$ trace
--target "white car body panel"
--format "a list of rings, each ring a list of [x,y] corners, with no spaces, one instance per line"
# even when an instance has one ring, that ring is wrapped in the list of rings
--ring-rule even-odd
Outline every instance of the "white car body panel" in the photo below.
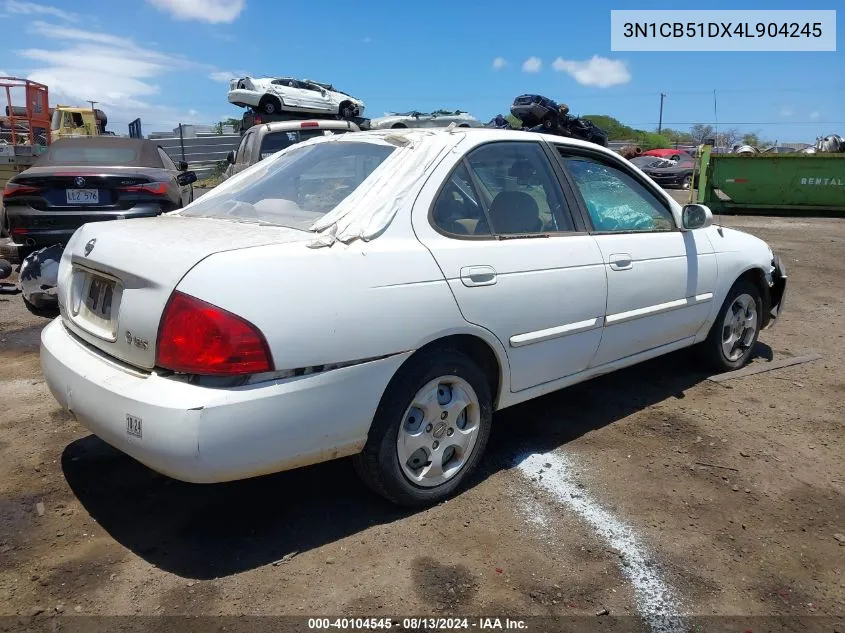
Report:
[[[272,95],[280,100],[283,111],[310,113],[338,113],[340,105],[347,101],[358,107],[358,116],[362,116],[365,108],[364,102],[352,96],[332,90],[312,90],[298,86],[308,84],[316,86],[313,82],[291,78],[275,78],[271,77],[259,78],[244,77],[240,79],[233,79],[230,83],[230,89],[227,96],[229,102],[235,105],[258,108],[264,95]],[[295,86],[285,85],[289,82]]]
[[[464,240],[445,236],[431,226],[428,213],[442,183],[466,152],[489,140],[545,141],[598,151],[630,170],[632,166],[609,150],[584,142],[523,132],[484,129],[409,133],[420,145],[437,144],[419,168],[425,172],[397,200],[396,213],[373,210],[373,218],[386,218],[373,239],[313,248],[314,233],[210,219],[172,217],[85,225],[67,245],[60,269],[59,294],[63,315],[42,332],[42,367],[56,399],[98,436],[156,470],[185,481],[227,481],[292,468],[361,451],[379,401],[396,371],[423,345],[454,335],[471,336],[487,344],[500,366],[495,406],[500,409],[704,339],[731,285],[749,268],[769,273],[773,254],[766,244],[753,236],[720,227],[663,233],[597,235],[568,233],[546,239]],[[240,387],[202,386],[155,370],[155,341],[163,307],[174,288],[230,311],[258,326],[266,339],[277,371]],[[72,265],[85,265],[124,280],[118,337],[110,342],[82,329],[67,312]],[[276,160],[286,149],[232,178],[208,196],[223,198]],[[126,415],[144,419],[141,439],[126,434]],[[630,254],[631,269],[612,269],[611,255]],[[123,340],[124,327],[149,343],[145,350]],[[385,132],[359,132],[354,140],[383,139]],[[485,283],[485,271],[471,268],[492,265],[496,283]],[[677,224],[682,207],[665,195]],[[348,142],[329,136],[306,143]],[[82,249],[93,238],[98,240],[89,256]],[[346,364],[324,372],[319,366]],[[304,375],[291,377],[289,370],[304,370]]]
[[[628,233],[595,235],[595,239],[603,255],[608,289],[605,327],[600,346],[591,366],[596,366],[648,350],[654,347],[694,336],[708,316],[717,278],[716,259],[708,239],[700,232],[671,232],[642,234]]]

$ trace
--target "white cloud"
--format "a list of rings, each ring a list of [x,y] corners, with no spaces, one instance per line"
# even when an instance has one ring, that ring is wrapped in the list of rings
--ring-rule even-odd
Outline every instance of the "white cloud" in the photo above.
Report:
[[[120,133],[120,128],[140,115],[147,130],[163,127],[170,128],[177,122],[197,122],[198,116],[165,107],[153,105],[147,100],[161,93],[156,79],[168,73],[201,69],[209,73],[212,69],[174,54],[141,46],[131,39],[111,34],[38,22],[34,22],[29,30],[37,47],[15,51],[18,56],[41,63],[28,74],[28,78],[49,85],[51,103],[83,104],[90,99],[98,102],[97,107],[107,112],[110,128]]]
[[[213,24],[222,23],[230,23],[236,20],[246,6],[245,0],[147,0],[148,3],[160,10],[169,13],[178,20],[195,20]]]
[[[793,115],[794,113],[794,107],[790,105],[785,105],[781,107],[780,111],[780,115],[784,117],[789,117]]]
[[[812,121],[817,121],[820,117],[820,113],[818,111],[814,111],[809,114],[811,122]]]
[[[555,71],[567,73],[575,79],[579,84],[604,88],[627,83],[631,80],[631,75],[625,62],[594,55],[591,59],[582,61],[568,60],[558,57],[552,64]]]
[[[506,67],[508,63],[503,57],[495,57],[492,63],[493,70],[497,71],[502,69]]]
[[[2,5],[4,10],[10,15],[14,14],[21,15],[33,15],[50,16],[69,21],[74,22],[79,20],[79,16],[55,7],[28,2],[24,2],[16,0],[6,0]]]
[[[225,70],[223,71],[214,71],[208,74],[208,78],[215,82],[227,84],[229,83],[231,79],[244,77],[247,76],[252,76],[250,72],[246,70],[237,70],[231,71]]]
[[[524,61],[522,68],[523,71],[529,73],[536,73],[540,71],[542,67],[542,60],[537,57],[533,56]]]

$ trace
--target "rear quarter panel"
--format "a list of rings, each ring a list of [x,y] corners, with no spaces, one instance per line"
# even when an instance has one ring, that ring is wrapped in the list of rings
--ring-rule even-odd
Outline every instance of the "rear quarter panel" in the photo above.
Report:
[[[250,321],[264,333],[270,347],[276,370],[352,361],[414,350],[437,339],[454,334],[473,334],[485,340],[495,350],[506,377],[507,365],[504,350],[487,331],[470,324],[463,319],[442,273],[429,253],[411,233],[409,237],[391,237],[386,234],[370,242],[336,243],[330,248],[308,248],[305,243],[274,245],[215,254],[191,269],[177,289],[229,310]]]

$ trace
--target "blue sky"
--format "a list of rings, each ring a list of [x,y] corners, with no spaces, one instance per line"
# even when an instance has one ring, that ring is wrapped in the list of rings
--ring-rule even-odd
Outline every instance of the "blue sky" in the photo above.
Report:
[[[490,0],[485,3],[432,1],[408,3],[373,1],[357,4],[336,0],[309,2],[254,0],[140,0],[136,2],[43,0],[0,0],[0,73],[40,79],[51,87],[51,102],[83,104],[85,99],[96,99],[109,116],[111,129],[125,134],[127,122],[140,115],[146,132],[169,129],[179,122],[211,123],[243,112],[226,101],[228,75],[243,73],[299,76],[332,83],[366,102],[366,116],[377,117],[388,111],[463,109],[485,121],[507,111],[514,96],[526,92],[540,93],[569,104],[574,113],[609,114],[634,127],[652,129],[657,127],[660,91],[665,93],[664,126],[685,129],[694,123],[714,123],[713,90],[717,91],[718,125],[754,132],[774,141],[813,141],[818,134],[845,133],[845,57],[840,46],[837,52],[676,53],[614,52],[610,50],[610,9],[679,9],[678,2],[551,2],[521,12],[521,3]],[[708,9],[795,9],[794,1],[748,1],[738,7],[732,2],[710,2]],[[840,1],[828,0],[813,4],[812,9],[836,9]],[[836,16],[840,33],[845,10]]]

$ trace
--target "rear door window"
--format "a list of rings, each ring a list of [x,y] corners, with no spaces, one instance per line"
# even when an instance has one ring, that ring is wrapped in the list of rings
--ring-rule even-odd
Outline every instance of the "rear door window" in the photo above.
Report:
[[[310,129],[274,132],[267,134],[263,137],[260,153],[260,159],[264,159],[294,144],[316,137],[345,133],[346,129],[331,130],[316,128]]]

